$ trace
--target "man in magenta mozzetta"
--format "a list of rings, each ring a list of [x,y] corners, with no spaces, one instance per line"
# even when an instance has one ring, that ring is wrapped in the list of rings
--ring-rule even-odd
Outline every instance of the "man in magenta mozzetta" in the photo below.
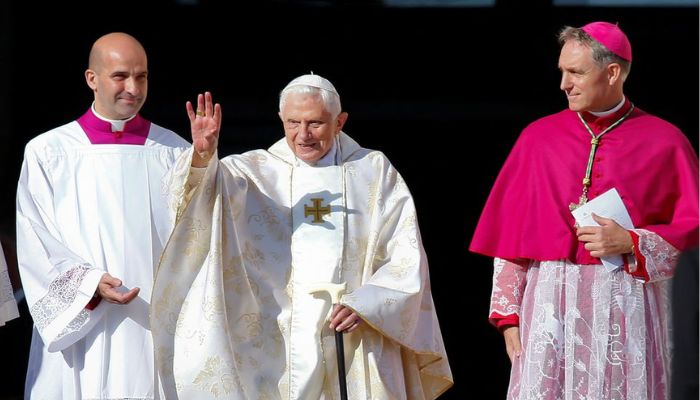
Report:
[[[685,249],[698,245],[698,157],[685,135],[675,126],[638,108],[624,93],[623,86],[631,67],[632,49],[627,37],[616,24],[595,21],[580,28],[566,27],[559,33],[561,86],[568,100],[568,109],[535,121],[523,130],[494,184],[469,247],[471,251],[494,257],[494,275],[489,319],[503,334],[512,366],[508,399],[664,399],[668,397],[670,360],[668,290],[678,256]],[[612,219],[593,215],[598,226],[577,226],[570,211],[613,188],[617,190],[635,227],[627,231]],[[621,254],[624,266],[611,271],[603,267],[599,258]]]

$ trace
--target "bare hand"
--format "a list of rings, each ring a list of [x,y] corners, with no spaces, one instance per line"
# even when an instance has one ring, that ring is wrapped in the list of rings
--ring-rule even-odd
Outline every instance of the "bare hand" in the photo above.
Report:
[[[108,273],[104,273],[98,284],[96,292],[103,299],[111,303],[120,304],[127,304],[133,300],[138,294],[140,290],[139,288],[133,288],[126,292],[115,290],[123,285],[120,279],[113,277]]]
[[[218,145],[218,139],[220,131],[222,118],[221,105],[213,103],[211,92],[206,92],[203,94],[198,94],[196,111],[194,110],[191,102],[186,101],[186,107],[191,126],[192,141],[195,151],[193,157],[192,166],[199,167],[206,167],[210,159],[216,150]]]
[[[578,227],[576,233],[579,241],[584,243],[584,248],[590,252],[591,256],[598,258],[613,255],[630,253],[632,249],[633,243],[629,232],[611,219],[592,214],[593,219],[601,226]]]
[[[504,339],[508,356],[512,363],[514,363],[516,358],[520,357],[522,351],[520,339],[519,334],[519,326],[509,326],[503,330]]]
[[[331,315],[330,329],[347,333],[352,332],[358,328],[362,322],[362,320],[355,312],[350,309],[338,304],[336,304]]]

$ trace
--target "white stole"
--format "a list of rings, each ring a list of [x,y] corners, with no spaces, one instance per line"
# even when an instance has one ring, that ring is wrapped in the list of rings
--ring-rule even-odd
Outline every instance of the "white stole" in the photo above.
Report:
[[[345,230],[345,199],[343,167],[337,166],[310,168],[293,168],[291,183],[292,225],[291,255],[292,254],[293,309],[290,338],[290,358],[295,361],[289,365],[290,388],[291,398],[306,398],[319,397],[325,375],[323,360],[316,359],[323,353],[312,349],[317,349],[322,341],[315,332],[322,332],[328,321],[323,317],[331,311],[331,298],[326,294],[310,294],[308,288],[311,283],[340,283],[341,277]],[[309,382],[304,393],[298,393],[300,383]]]

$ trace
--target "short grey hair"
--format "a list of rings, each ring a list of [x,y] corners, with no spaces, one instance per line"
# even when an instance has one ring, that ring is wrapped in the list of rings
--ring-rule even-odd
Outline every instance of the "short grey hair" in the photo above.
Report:
[[[279,105],[279,111],[282,112],[288,95],[292,93],[301,94],[306,94],[318,98],[320,97],[326,110],[335,118],[341,113],[342,109],[339,95],[333,92],[319,88],[301,84],[303,85],[295,85],[287,87],[280,92]]]
[[[594,61],[601,69],[612,63],[618,63],[621,67],[621,75],[624,82],[631,71],[631,63],[612,52],[590,36],[583,29],[569,26],[564,26],[557,37],[561,47],[568,41],[573,40],[591,49]]]

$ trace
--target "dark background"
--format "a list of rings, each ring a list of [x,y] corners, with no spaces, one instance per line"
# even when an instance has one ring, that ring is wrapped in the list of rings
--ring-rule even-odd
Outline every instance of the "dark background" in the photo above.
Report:
[[[91,103],[93,95],[83,80],[89,49],[96,38],[109,31],[125,31],[137,37],[148,51],[150,76],[149,98],[141,112],[145,117],[190,139],[184,102],[209,89],[224,110],[220,155],[269,146],[283,134],[277,115],[278,93],[292,78],[312,71],[333,81],[350,116],[344,130],[365,147],[382,150],[402,174],[414,196],[424,243],[430,262],[432,287],[455,383],[442,399],[505,398],[509,365],[500,334],[487,323],[492,274],[491,259],[468,252],[467,247],[492,182],[521,129],[532,120],[567,107],[559,85],[557,31],[564,25],[580,26],[595,20],[618,21],[633,45],[634,63],[625,91],[634,104],[679,126],[698,147],[698,7],[654,8],[632,7],[553,7],[549,1],[497,1],[493,8],[387,8],[377,2],[265,1],[244,8],[237,2],[200,1],[188,6],[173,1],[67,2],[38,3],[13,0],[0,4],[0,126],[3,193],[0,197],[0,226],[9,263],[13,264],[14,196],[25,143],[35,135],[79,117]],[[20,398],[32,323],[22,302],[23,317],[0,328],[0,358],[11,370],[0,378],[0,398]]]

